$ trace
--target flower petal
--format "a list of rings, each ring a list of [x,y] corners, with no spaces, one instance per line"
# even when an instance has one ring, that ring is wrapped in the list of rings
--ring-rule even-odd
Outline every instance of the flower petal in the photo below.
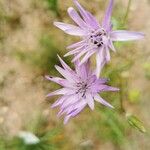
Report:
[[[80,63],[78,64],[81,65],[87,61],[95,52],[95,50],[93,50],[88,52],[87,52],[83,58],[82,59]]]
[[[88,105],[91,109],[92,110],[94,110],[94,100],[91,94],[87,94],[86,97],[86,101]]]
[[[87,49],[84,49],[78,54],[73,58],[72,62],[74,62],[84,55],[85,53],[89,51],[88,47]]]
[[[77,78],[74,73],[73,75],[72,72],[65,70],[60,67],[56,65],[55,66],[56,70],[64,77],[68,80],[68,81],[73,82],[77,80]]]
[[[99,76],[101,71],[105,63],[104,49],[103,47],[97,52],[96,57],[96,74],[98,78]]]
[[[109,48],[107,47],[105,47],[106,58],[106,62],[109,62],[110,60],[110,55]]]
[[[89,27],[93,28],[92,23],[88,15],[86,10],[81,6],[77,0],[74,0],[74,2],[80,13],[82,17]]]
[[[81,46],[85,43],[84,39],[83,41],[80,41],[71,45],[66,48],[68,49],[73,49]]]
[[[75,94],[71,95],[70,95],[69,99],[62,104],[61,109],[63,109],[69,106],[75,104],[78,100],[79,102],[78,96]]]
[[[53,77],[46,75],[45,77],[46,79],[61,85],[64,85],[61,83],[64,83],[62,82],[66,80],[65,79],[57,77]]]
[[[84,47],[84,46],[85,45],[81,46],[75,49],[70,51],[63,56],[66,57],[80,52]]]
[[[67,96],[63,96],[61,97],[51,105],[51,108],[54,108],[62,104],[68,97]]]
[[[100,27],[100,26],[96,19],[95,18],[91,13],[87,11],[87,14],[90,21],[91,26],[95,29],[101,28]]]
[[[113,51],[116,52],[116,50],[114,46],[112,41],[110,40],[108,44],[109,48]]]
[[[130,31],[122,30],[116,30],[118,31],[113,31],[110,36],[111,36],[111,40],[114,41],[125,41],[134,40],[138,40],[144,38],[144,34],[142,33]]]
[[[70,7],[68,9],[68,13],[71,18],[72,18],[74,22],[82,28],[84,29],[88,27],[87,26],[85,22],[83,21],[74,8]]]
[[[64,31],[65,33],[76,36],[85,36],[86,34],[86,32],[82,29],[78,27],[73,25],[60,22],[54,22],[54,25]]]
[[[111,92],[119,91],[119,88],[114,87],[106,85],[101,85],[100,90],[101,91],[113,91]]]
[[[114,0],[110,0],[109,5],[107,9],[102,23],[102,27],[106,29],[108,31],[112,30],[111,29],[111,19],[112,11]]]
[[[95,101],[99,102],[104,105],[111,108],[115,108],[114,107],[102,98],[101,98],[98,94],[94,96]]]
[[[61,64],[65,70],[67,70],[73,72],[73,70],[63,61],[59,55],[57,55],[59,59],[59,60],[61,63]]]
[[[74,93],[74,91],[70,89],[64,88],[57,90],[48,94],[47,97],[55,96],[56,95],[62,95],[67,94],[68,95],[69,94],[70,95]]]

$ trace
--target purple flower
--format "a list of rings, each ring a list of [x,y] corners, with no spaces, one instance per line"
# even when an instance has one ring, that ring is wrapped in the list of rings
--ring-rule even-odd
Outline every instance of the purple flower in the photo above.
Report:
[[[57,90],[47,95],[49,97],[58,95],[62,95],[52,106],[52,108],[59,106],[60,107],[60,111],[57,116],[60,116],[65,115],[64,123],[67,123],[70,118],[75,116],[82,111],[85,106],[88,105],[93,111],[94,107],[94,100],[101,103],[102,104],[111,108],[113,108],[113,106],[111,105],[102,98],[100,97],[99,93],[103,92],[104,91],[118,91],[118,88],[116,88],[106,85],[107,81],[107,79],[103,78],[97,78],[95,74],[94,75],[91,69],[90,68],[90,64],[88,60],[88,62],[81,65],[79,65],[79,62],[75,62],[75,70],[73,70],[58,56],[61,63],[62,67],[57,66],[57,64],[55,67],[57,70],[64,78],[47,76],[45,77],[49,80],[55,82],[63,87],[63,88]]]
[[[75,43],[68,47],[71,51],[66,54],[65,56],[74,55],[74,59],[71,61],[74,62],[79,58],[82,58],[80,62],[80,65],[87,61],[92,55],[96,53],[96,64],[97,62],[96,73],[98,77],[100,73],[100,72],[106,62],[110,61],[110,54],[109,49],[115,51],[115,49],[113,43],[115,41],[120,41],[137,40],[142,38],[145,36],[141,33],[135,32],[130,31],[122,30],[113,31],[112,28],[111,17],[113,5],[114,0],[110,0],[110,2],[101,25],[98,22],[91,13],[87,11],[79,4],[77,0],[73,0],[80,14],[73,8],[72,7],[68,8],[68,13],[71,18],[76,24],[76,26],[74,25],[58,22],[54,22],[55,27],[56,26],[68,34],[76,36],[80,36],[82,39],[82,41]]]

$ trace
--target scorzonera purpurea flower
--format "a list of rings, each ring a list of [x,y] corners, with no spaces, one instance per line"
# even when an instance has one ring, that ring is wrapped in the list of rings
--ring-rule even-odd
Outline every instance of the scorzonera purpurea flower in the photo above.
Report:
[[[93,15],[82,7],[77,0],[74,0],[74,3],[78,9],[79,13],[73,8],[72,7],[68,8],[68,13],[71,18],[76,24],[77,25],[73,25],[60,22],[54,22],[55,27],[56,26],[68,34],[81,37],[82,39],[81,41],[71,45],[72,46],[68,46],[69,52],[64,56],[74,55],[72,62],[74,62],[79,58],[81,58],[80,65],[84,63],[94,54],[96,54],[96,65],[97,63],[96,72],[97,76],[99,76],[101,70],[105,64],[106,63],[110,61],[110,54],[109,49],[115,51],[115,49],[113,43],[115,41],[120,41],[137,40],[143,38],[144,35],[142,33],[123,30],[112,31],[114,30],[112,28],[111,17],[113,5],[114,0],[110,0],[110,2],[101,25],[98,22]]]
[[[75,116],[80,113],[83,109],[84,107],[88,105],[93,111],[94,107],[94,100],[102,104],[111,108],[113,108],[113,106],[104,100],[99,94],[104,91],[118,91],[118,88],[113,87],[106,85],[107,81],[107,79],[103,78],[98,78],[93,72],[90,68],[90,62],[85,63],[81,65],[79,65],[79,61],[75,61],[75,70],[73,70],[58,56],[61,63],[62,67],[60,67],[56,65],[55,67],[57,70],[64,78],[48,76],[46,76],[47,79],[58,84],[62,86],[63,88],[57,90],[47,95],[49,97],[58,95],[62,95],[52,106],[52,108],[59,106],[60,108],[60,112],[58,113],[58,117],[59,116],[65,115],[64,122],[66,124],[70,118]]]

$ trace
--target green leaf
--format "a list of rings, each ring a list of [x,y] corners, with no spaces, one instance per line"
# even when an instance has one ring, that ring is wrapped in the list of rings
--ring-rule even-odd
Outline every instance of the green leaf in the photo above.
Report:
[[[135,128],[141,132],[144,133],[146,132],[146,130],[142,122],[143,121],[140,121],[137,117],[133,115],[128,115],[127,113],[127,118],[128,122],[130,125],[131,126],[134,128]]]

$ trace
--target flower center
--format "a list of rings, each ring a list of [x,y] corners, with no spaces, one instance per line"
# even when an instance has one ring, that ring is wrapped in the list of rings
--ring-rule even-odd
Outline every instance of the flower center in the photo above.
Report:
[[[82,81],[83,82],[80,82],[76,84],[77,90],[76,94],[77,92],[77,94],[81,94],[82,97],[85,97],[86,92],[88,88],[88,84],[86,82]]]
[[[87,43],[89,44],[94,48],[99,48],[103,46],[106,42],[107,38],[108,39],[106,31],[102,28],[95,31],[92,31],[88,37],[87,38]]]

